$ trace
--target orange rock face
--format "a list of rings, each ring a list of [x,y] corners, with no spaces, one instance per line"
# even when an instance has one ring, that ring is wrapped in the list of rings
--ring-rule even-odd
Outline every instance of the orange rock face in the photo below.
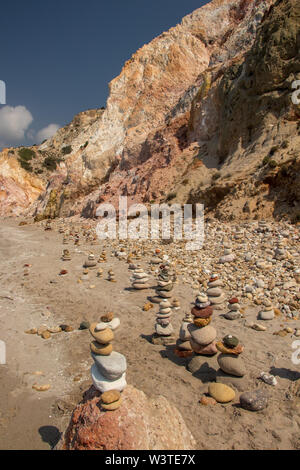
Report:
[[[122,395],[122,404],[116,411],[101,411],[100,402],[100,394],[92,387],[87,391],[83,403],[77,406],[73,413],[70,424],[58,446],[61,450],[171,450],[190,450],[195,449],[196,444],[194,439],[184,422],[182,417],[176,408],[168,403],[166,399],[162,396],[152,399],[147,398],[145,394],[131,386],[127,386]]]

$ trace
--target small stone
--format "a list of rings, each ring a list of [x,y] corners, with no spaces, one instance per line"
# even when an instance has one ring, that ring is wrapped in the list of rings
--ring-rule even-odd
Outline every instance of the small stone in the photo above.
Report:
[[[113,312],[109,312],[105,314],[106,315],[101,316],[101,321],[104,322],[108,322],[113,321],[111,320],[115,317],[114,316]]]
[[[101,401],[105,404],[109,404],[117,401],[120,400],[121,396],[120,392],[116,390],[109,390],[111,391],[104,392],[101,396]]]
[[[268,400],[269,396],[264,390],[254,390],[256,391],[251,391],[243,393],[240,397],[240,403],[242,407],[243,408],[250,411],[260,411],[266,408],[268,404]]]
[[[203,396],[202,398],[201,396],[200,402],[202,405],[209,406],[213,406],[217,404],[217,402],[214,398],[205,396]]]
[[[269,385],[276,386],[277,384],[277,379],[272,375],[265,372],[261,372],[260,376],[258,377],[261,379],[266,383]]]
[[[246,374],[246,370],[244,365],[242,361],[238,356],[230,354],[223,354],[223,353],[218,356],[217,360],[220,367],[222,371],[230,375],[232,375],[238,377],[242,377]]]
[[[84,321],[80,323],[79,330],[84,330],[89,329],[90,325],[90,322],[86,321]]]
[[[227,403],[235,399],[235,391],[227,385],[219,383],[211,383],[210,385],[209,383],[208,391],[211,396],[219,403]]]
[[[43,339],[47,339],[51,338],[51,333],[48,331],[43,331],[41,335],[41,336]]]
[[[111,343],[104,345],[100,344],[96,341],[93,341],[90,345],[91,352],[92,352],[97,355],[100,355],[107,356],[111,354],[113,350],[113,347]]]
[[[239,343],[239,341],[237,337],[231,335],[227,335],[223,338],[223,342],[225,345],[226,346],[230,348],[235,348]]]
[[[48,328],[48,331],[53,334],[60,333],[62,331],[60,327],[58,326],[54,327]]]
[[[204,346],[200,345],[197,343],[191,338],[190,341],[191,346],[194,352],[201,355],[206,355],[210,356],[214,355],[218,352],[215,341],[214,341],[209,344]]]
[[[153,308],[153,304],[149,302],[147,303],[143,306],[143,311],[148,311]]]
[[[189,327],[189,330],[194,341],[198,344],[202,346],[205,346],[209,344],[214,341],[217,335],[216,329],[209,325],[200,329],[196,329],[192,328],[192,326]]]
[[[231,311],[229,312],[225,314],[224,313],[224,318],[228,319],[229,320],[235,320],[241,318],[241,313],[237,311]]]
[[[92,323],[89,330],[94,339],[99,343],[103,344],[107,344],[111,342],[114,338],[114,335],[111,329],[109,328],[107,328],[101,331],[96,331],[97,323]]]
[[[194,325],[198,327],[199,328],[205,327],[206,326],[211,323],[211,317],[207,318],[195,318],[194,321]]]
[[[27,334],[37,334],[38,331],[37,328],[34,328],[30,329],[24,332]]]
[[[122,402],[122,398],[120,398],[120,399],[112,403],[108,404],[101,403],[101,408],[105,410],[106,411],[113,411],[117,410],[120,406]],[[108,393],[107,391],[106,393]]]
[[[264,326],[257,323],[255,323],[250,327],[253,329],[257,331],[266,331],[267,329],[268,328]]]
[[[91,368],[91,374],[93,383],[96,389],[103,393],[112,390],[123,391],[127,384],[126,381],[126,375],[125,371],[124,373],[119,379],[111,381],[102,375],[96,365],[97,364],[93,364]]]
[[[210,306],[205,307],[207,308],[200,308],[194,307],[191,311],[192,315],[198,318],[206,319],[207,318],[211,317],[213,313],[213,308]]]
[[[50,384],[40,385],[40,386],[36,384],[35,383],[32,387],[33,390],[34,388],[34,390],[42,392],[47,391],[51,388]]]
[[[216,345],[217,349],[222,353],[227,354],[231,354],[238,355],[242,353],[244,349],[244,347],[240,344],[238,344],[238,346],[234,348],[229,348],[224,345],[223,342],[220,341],[216,343]]]

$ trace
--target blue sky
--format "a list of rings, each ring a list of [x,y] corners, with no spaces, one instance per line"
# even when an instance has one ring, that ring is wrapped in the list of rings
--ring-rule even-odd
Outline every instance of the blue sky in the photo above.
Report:
[[[120,73],[122,66],[138,48],[171,27],[180,22],[182,17],[209,2],[198,0],[153,0],[149,1],[137,0],[86,0],[80,2],[76,0],[11,0],[1,4],[0,48],[1,46],[0,77],[6,84],[6,106],[0,104],[0,147],[11,145],[29,145],[37,142],[55,131],[48,125],[62,126],[69,122],[75,114],[86,109],[104,106],[107,98],[109,81]]]

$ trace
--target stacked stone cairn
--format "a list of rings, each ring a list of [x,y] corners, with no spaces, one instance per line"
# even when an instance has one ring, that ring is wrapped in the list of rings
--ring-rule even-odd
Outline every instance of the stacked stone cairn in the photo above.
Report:
[[[83,266],[85,267],[83,268],[95,269],[97,264],[95,258],[94,254],[92,253],[90,253],[87,260],[85,262]]]
[[[196,354],[212,356],[217,353],[216,344],[215,340],[217,335],[215,328],[210,325],[213,313],[213,309],[207,296],[205,293],[201,293],[196,297],[195,306],[192,308],[191,313],[193,317],[193,324],[189,324],[187,328],[191,336],[190,340],[191,348]]]
[[[167,299],[163,299],[159,305],[159,312],[156,314],[155,333],[152,337],[152,344],[160,344],[164,345],[171,344],[175,342],[175,338],[173,334],[173,327],[171,323],[172,310],[171,309],[171,304]]]
[[[217,342],[216,346],[220,353],[217,359],[220,369],[217,373],[217,382],[223,382],[235,385],[239,382],[235,379],[232,382],[232,378],[241,378],[246,374],[246,370],[243,362],[240,356],[244,349],[244,348],[239,342],[238,338],[234,336],[229,334],[224,337],[222,341]]]
[[[103,263],[107,261],[107,255],[105,250],[103,250],[98,261],[99,263]]]
[[[149,278],[148,276],[141,267],[140,265],[137,265],[130,280],[131,280],[132,284],[132,288],[138,290],[148,289],[150,286],[148,283]]]
[[[206,294],[211,305],[220,306],[222,309],[222,304],[224,303],[225,299],[225,295],[222,290],[223,283],[221,279],[220,280],[218,274],[212,274],[207,285],[208,289],[207,288]]]
[[[193,352],[190,341],[191,339],[191,335],[188,329],[188,325],[193,324],[193,316],[189,313],[187,313],[184,317],[182,321],[179,334],[179,338],[176,343],[176,347],[174,351],[175,354],[179,357],[189,357],[193,355]]]
[[[169,270],[169,266],[164,265],[160,268],[160,272],[158,276],[158,285],[156,288],[156,296],[152,297],[152,302],[157,303],[163,302],[161,301],[165,299],[170,299],[172,296],[171,290],[172,291],[174,286],[174,282],[170,279]]]
[[[45,225],[45,231],[52,230],[51,223],[50,219],[48,219]]]
[[[225,243],[224,246],[224,252],[223,256],[219,259],[219,262],[222,264],[231,262],[235,260],[235,256],[233,252],[232,251],[231,245],[227,243]]]
[[[276,248],[275,253],[275,259],[278,260],[283,260],[287,257],[286,250],[284,248],[284,243],[281,241],[279,241]]]
[[[64,249],[63,251],[62,258],[63,261],[69,261],[71,260],[71,256],[69,251],[68,249]]]
[[[234,320],[240,318],[241,318],[242,315],[240,311],[241,306],[240,306],[238,298],[234,297],[230,299],[228,303],[229,312],[228,312],[223,316],[227,319],[230,320]]]
[[[270,320],[274,319],[275,315],[275,314],[271,301],[267,299],[266,299],[262,301],[263,305],[263,309],[259,312],[258,317],[259,320]]]
[[[103,269],[99,268],[97,271],[97,276],[98,278],[102,278],[103,276]]]
[[[121,354],[114,351],[111,342],[115,338],[111,328],[107,325],[112,323],[113,319],[110,313],[101,318],[101,323],[92,323],[89,330],[94,340],[91,344],[91,353],[94,363],[91,368],[91,374],[93,383],[96,389],[101,392],[100,403],[102,410],[111,411],[118,409],[122,402],[121,393],[127,385],[126,380],[126,371],[127,367],[126,358]],[[105,319],[110,321],[104,321]]]
[[[116,282],[115,275],[113,271],[113,270],[110,269],[108,272],[108,281],[112,282]]]

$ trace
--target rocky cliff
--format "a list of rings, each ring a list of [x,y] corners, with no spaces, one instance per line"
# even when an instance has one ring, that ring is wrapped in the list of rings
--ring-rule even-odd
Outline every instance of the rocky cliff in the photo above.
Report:
[[[79,215],[93,218],[98,203],[104,201],[116,202],[120,193],[135,202],[204,202],[208,212],[225,219],[240,217],[279,216],[297,217],[299,191],[297,151],[299,143],[299,109],[291,101],[291,83],[300,77],[299,44],[299,5],[297,0],[214,0],[184,18],[181,23],[139,49],[124,66],[120,75],[110,83],[110,93],[105,110],[96,110],[83,113],[51,139],[34,149],[40,163],[33,169],[44,190],[37,193],[35,189],[25,201],[20,197],[20,209],[27,205],[27,214],[38,218]],[[1,213],[16,211],[19,195],[12,204],[6,203]],[[16,194],[20,188],[20,181],[15,178]],[[292,191],[287,191],[287,185],[292,186]],[[50,164],[45,166],[45,158]]]

